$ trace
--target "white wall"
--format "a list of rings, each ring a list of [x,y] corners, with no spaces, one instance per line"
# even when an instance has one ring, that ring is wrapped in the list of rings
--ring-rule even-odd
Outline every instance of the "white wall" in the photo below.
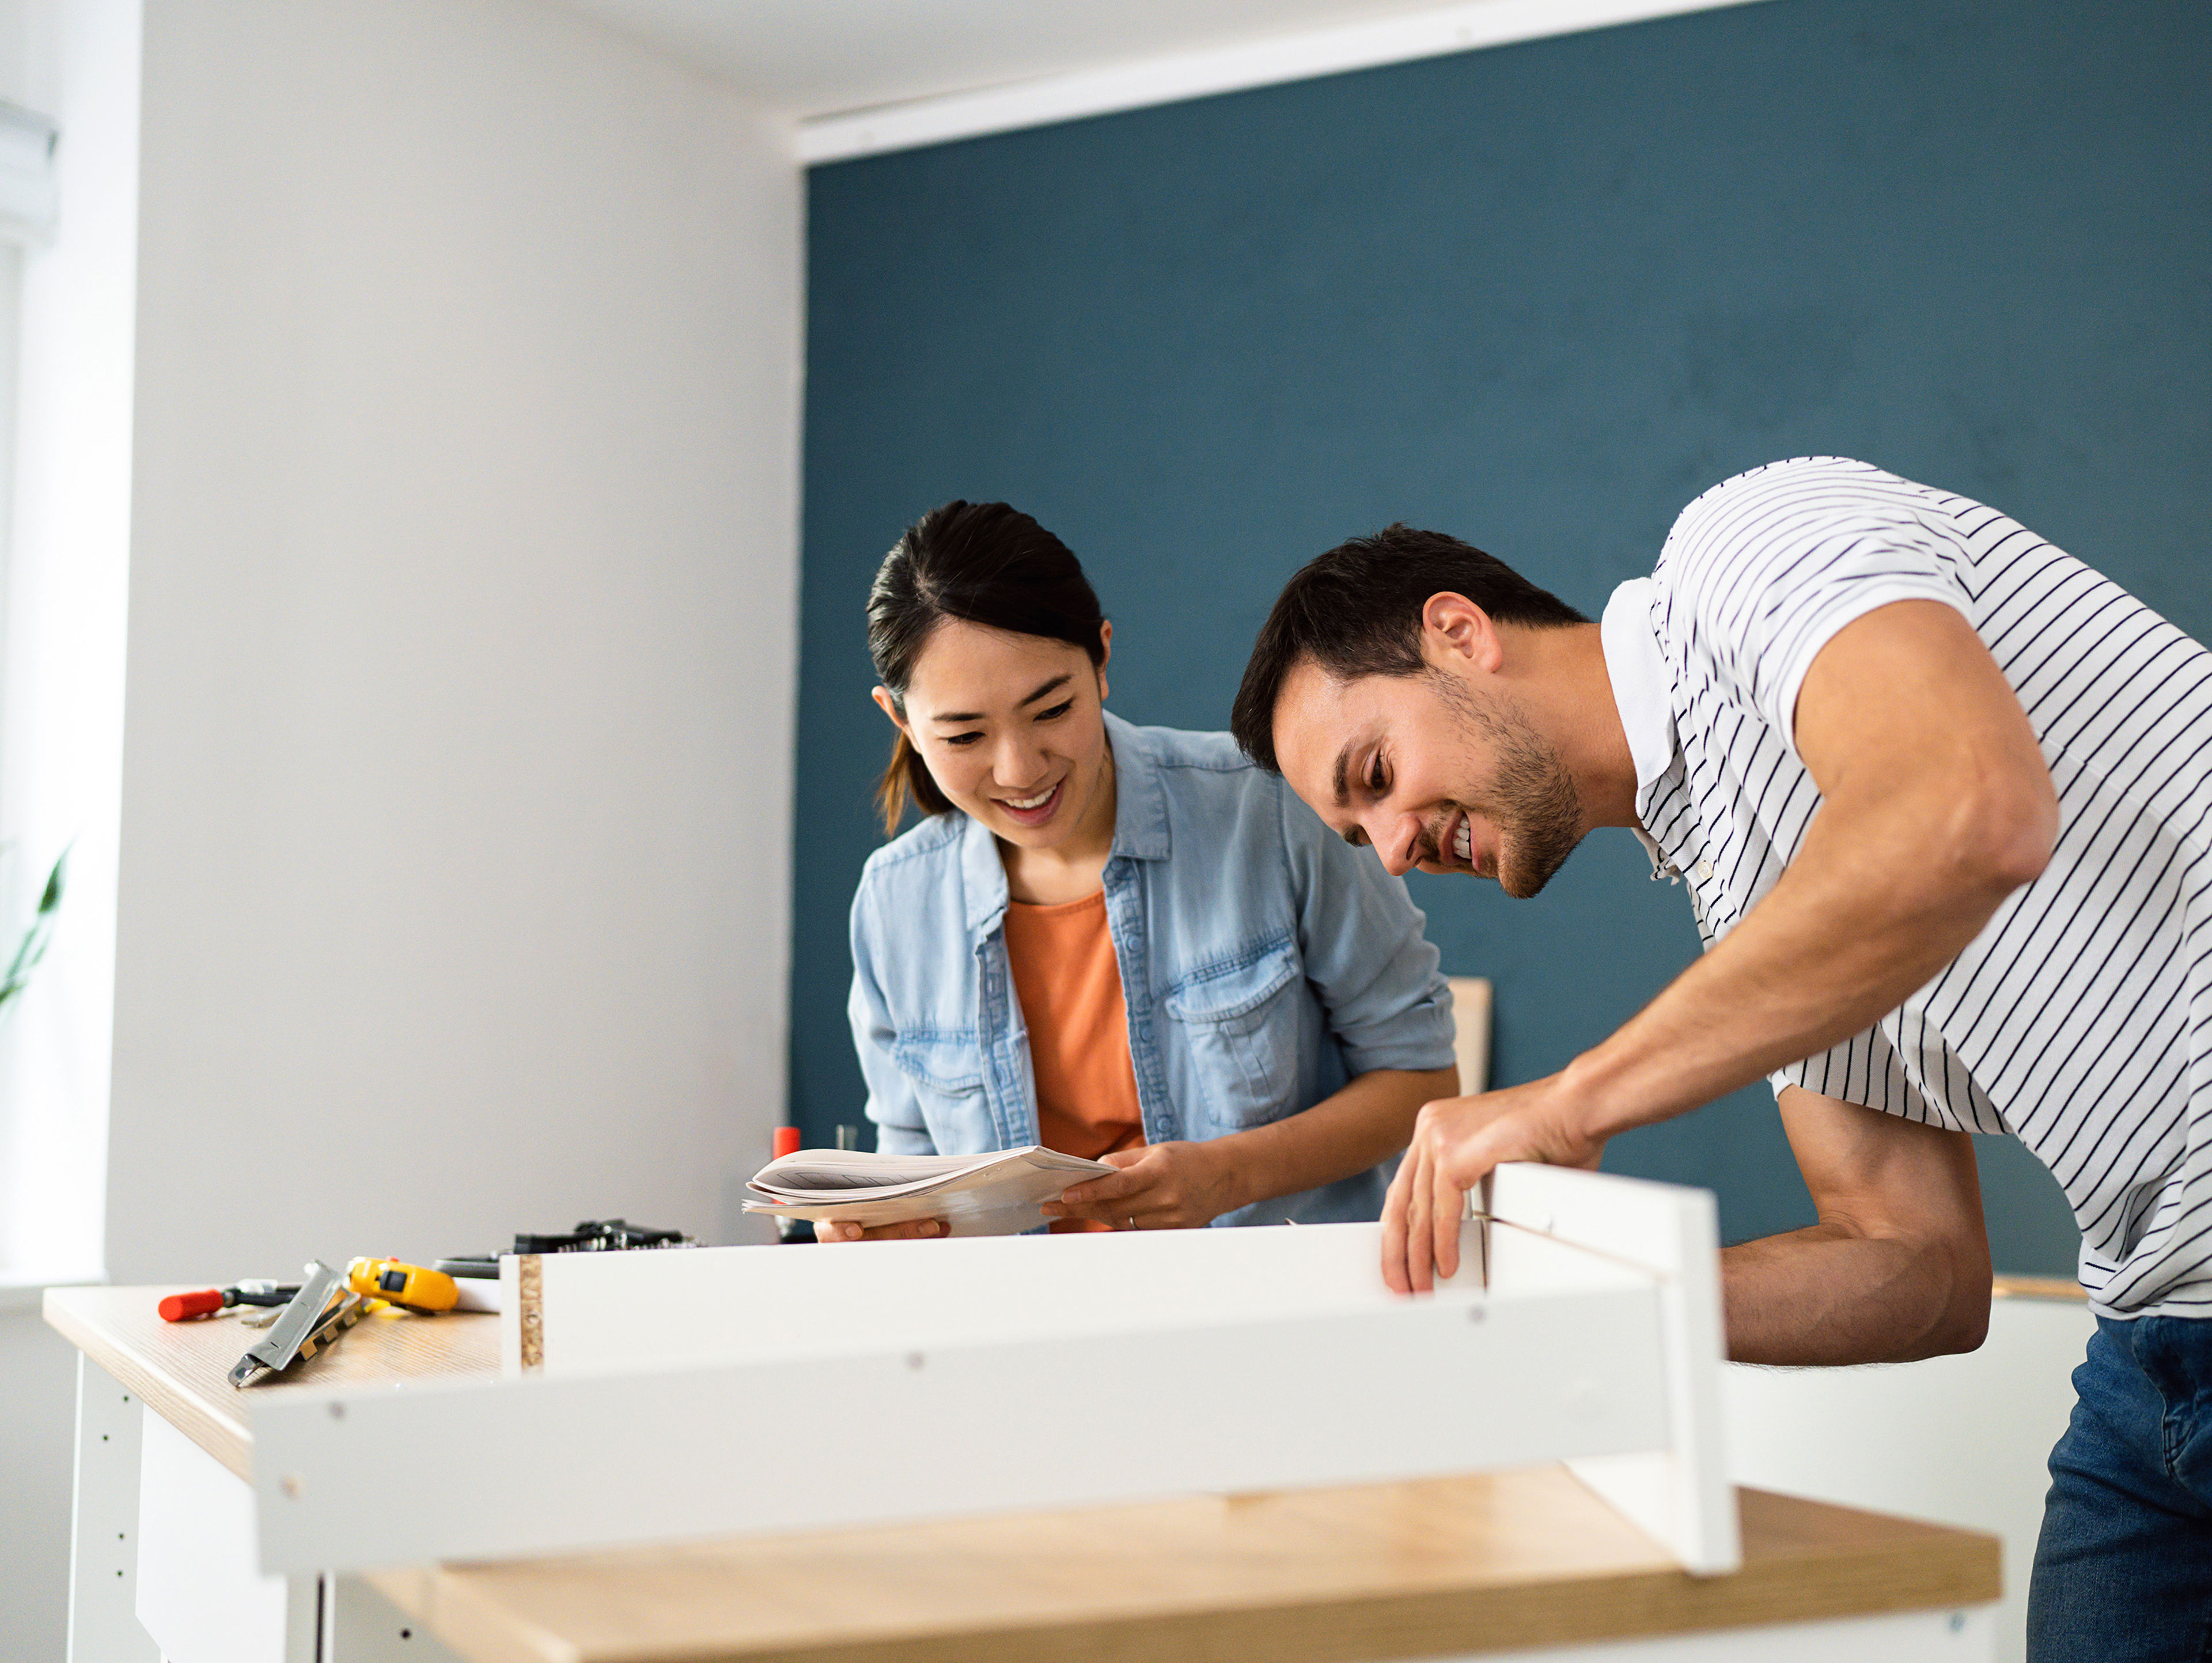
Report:
[[[782,1104],[795,616],[800,192],[786,135],[711,81],[571,13],[521,0],[302,7],[286,0],[166,0],[145,16],[136,473],[107,1265],[118,1282],[282,1273],[310,1255],[459,1253],[599,1215],[714,1232],[726,1184],[754,1165]]]
[[[143,66],[143,143],[99,146],[64,107],[64,153],[143,164],[135,207],[119,186],[65,201],[64,234],[97,223],[124,237],[116,374],[94,383],[109,428],[70,438],[72,466],[108,471],[51,505],[110,538],[103,581],[131,577],[126,677],[119,628],[106,674],[126,695],[104,1253],[115,1279],[210,1281],[287,1271],[311,1254],[459,1253],[611,1212],[711,1234],[782,1110],[795,622],[801,195],[787,130],[655,50],[535,0],[398,0],[371,9],[258,0],[165,0],[139,23],[137,0],[30,0]],[[0,1397],[16,1438],[0,1452],[0,1657],[58,1656],[65,1554],[68,1350],[19,1310],[0,1315]],[[54,1205],[99,1241],[100,1159],[46,1165],[90,1174],[91,1192]]]

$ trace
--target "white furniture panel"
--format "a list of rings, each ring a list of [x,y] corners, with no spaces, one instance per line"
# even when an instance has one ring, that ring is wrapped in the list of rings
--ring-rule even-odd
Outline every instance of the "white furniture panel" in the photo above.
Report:
[[[1653,1459],[1577,1469],[1583,1480],[1700,1574],[1735,1569],[1741,1553],[1717,1439],[1718,1259],[1709,1195],[1580,1171],[1515,1166],[1497,1174],[1490,1204],[1501,1224],[1465,1224],[1456,1283],[1412,1301],[1387,1291],[1376,1224],[721,1250],[531,1256],[504,1265],[507,1378],[404,1392],[289,1393],[257,1409],[255,1481],[266,1570],[346,1572],[420,1560],[494,1558],[617,1544],[1409,1478],[1633,1454]],[[1478,1286],[1486,1231],[1495,1236],[1487,1288]],[[1091,1428],[1095,1443],[1070,1443],[1068,1426]]]
[[[814,1351],[1036,1340],[1397,1308],[1380,1272],[1378,1225],[1349,1224],[841,1244],[816,1253],[770,1247],[537,1256],[535,1296],[523,1290],[521,1259],[502,1259],[504,1366],[520,1373],[521,1325],[535,1309],[544,1373],[765,1360]],[[1644,1285],[1583,1255],[1565,1253],[1539,1292],[1568,1274],[1582,1287]],[[1451,1285],[1465,1293],[1480,1290],[1480,1266],[1471,1264]]]
[[[300,1599],[293,1599],[285,1576],[262,1574],[254,1562],[255,1517],[249,1487],[157,1413],[143,1416],[139,1516],[138,1618],[168,1663],[314,1663],[317,1614],[313,1578],[301,1579]]]
[[[1070,1506],[1194,1492],[1269,1490],[1534,1464],[1575,1454],[1651,1448],[1667,1436],[1656,1301],[1649,1290],[1622,1288],[1494,1303],[1462,1294],[1386,1310],[1110,1335],[812,1354],[733,1366],[573,1374],[399,1393],[297,1394],[256,1414],[256,1481],[265,1569],[355,1570],[414,1561],[508,1557],[620,1543]]]
[[[1571,1242],[1586,1255],[1635,1265],[1652,1276],[1660,1307],[1659,1329],[1668,1431],[1660,1444],[1626,1456],[1592,1451],[1568,1464],[1577,1478],[1671,1551],[1692,1572],[1712,1574],[1735,1569],[1741,1560],[1739,1521],[1729,1488],[1718,1381],[1724,1346],[1716,1201],[1711,1192],[1559,1168],[1516,1163],[1499,1168],[1486,1184],[1489,1211],[1499,1223],[1493,1234],[1492,1275],[1498,1287],[1515,1284],[1534,1232],[1549,1241]]]

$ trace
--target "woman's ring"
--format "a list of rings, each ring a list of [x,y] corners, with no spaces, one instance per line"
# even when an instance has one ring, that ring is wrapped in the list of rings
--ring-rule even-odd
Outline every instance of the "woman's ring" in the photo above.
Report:
[[[1134,1215],[1130,1215],[1127,1219],[1127,1224],[1129,1229],[1133,1231],[1139,1228]]]

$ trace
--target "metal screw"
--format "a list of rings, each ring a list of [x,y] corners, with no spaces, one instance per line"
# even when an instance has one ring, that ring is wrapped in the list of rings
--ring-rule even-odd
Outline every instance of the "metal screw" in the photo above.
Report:
[[[328,1406],[328,1411],[331,1418],[334,1420],[342,1420],[345,1414],[345,1405],[341,1402],[332,1402]]]
[[[912,1370],[921,1370],[925,1365],[924,1354],[919,1351],[907,1353],[905,1361],[908,1368]]]
[[[279,1488],[287,1497],[297,1499],[304,1490],[304,1480],[296,1473],[286,1473],[280,1481]]]
[[[1480,1306],[1468,1307],[1468,1314],[1470,1322],[1480,1323],[1486,1319],[1486,1308]]]

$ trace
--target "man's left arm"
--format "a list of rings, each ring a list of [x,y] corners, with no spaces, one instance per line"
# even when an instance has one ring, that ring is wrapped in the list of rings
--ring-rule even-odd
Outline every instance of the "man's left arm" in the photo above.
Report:
[[[1506,1091],[1425,1106],[1385,1211],[1384,1271],[1394,1287],[1423,1290],[1456,1266],[1460,1194],[1497,1163],[1520,1159],[1591,1166],[1610,1136],[1684,1113],[1867,1029],[1932,978],[1975,937],[2009,894],[2042,872],[2057,837],[2057,796],[2027,716],[1990,652],[1960,613],[1937,601],[1911,599],[1879,607],[1844,626],[1823,646],[1805,675],[1795,707],[1795,743],[1824,799],[1789,867],[1741,923],[1627,1023],[1557,1075]]]
[[[1815,1225],[1726,1248],[1722,1254],[1728,1355],[1738,1362],[1802,1366],[1899,1362],[1975,1349],[1984,1337],[1989,1314],[1992,1272],[1972,1139],[1968,1133],[1919,1123],[1791,1086],[1780,1092],[1778,1110],[1816,1211]]]

